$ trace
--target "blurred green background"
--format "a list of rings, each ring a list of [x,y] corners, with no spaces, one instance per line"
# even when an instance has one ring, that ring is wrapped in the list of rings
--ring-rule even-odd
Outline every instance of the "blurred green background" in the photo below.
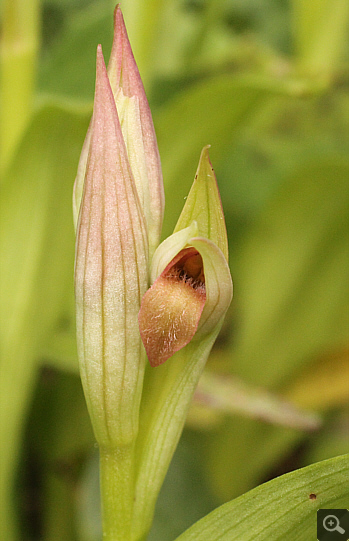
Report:
[[[348,272],[349,268],[349,93],[349,2],[342,0],[122,0],[121,5],[129,35],[151,105],[162,161],[167,202],[163,236],[171,233],[193,179],[202,147],[211,143],[211,158],[219,183],[228,231],[235,296],[188,418],[188,422],[161,493],[149,541],[169,541],[214,507],[284,472],[345,452],[348,448],[349,346]],[[104,0],[3,0],[1,4],[1,253],[0,475],[1,540],[92,541],[100,540],[97,454],[79,380],[75,344],[73,281],[74,247],[71,196],[79,155],[92,110],[96,46],[101,42],[107,59],[112,43],[113,2]]]

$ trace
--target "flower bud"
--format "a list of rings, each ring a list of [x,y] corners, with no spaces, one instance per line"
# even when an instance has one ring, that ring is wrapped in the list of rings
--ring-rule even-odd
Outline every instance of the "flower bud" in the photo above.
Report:
[[[128,158],[112,91],[100,47],[97,53],[96,87],[93,117],[89,132],[90,139],[77,233],[75,280],[78,351],[83,387],[96,438],[99,444],[105,447],[127,444],[134,439],[138,429],[138,416],[145,360],[137,323],[137,317],[141,299],[148,286],[148,242],[145,222]]]
[[[108,67],[108,75],[116,106],[129,161],[148,231],[149,251],[151,258],[160,240],[164,209],[164,195],[162,175],[159,153],[151,113],[141,78],[132,52],[120,7],[117,6],[114,13],[114,39]],[[82,151],[74,188],[73,207],[75,225],[77,221],[82,194],[88,154],[91,136],[89,127]]]

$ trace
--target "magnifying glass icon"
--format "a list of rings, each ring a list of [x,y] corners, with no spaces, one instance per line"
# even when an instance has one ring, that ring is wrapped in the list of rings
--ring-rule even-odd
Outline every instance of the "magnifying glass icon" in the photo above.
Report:
[[[326,516],[323,520],[323,526],[327,531],[332,532],[336,531],[341,534],[345,534],[345,530],[340,526],[340,523],[338,517],[334,515],[326,515]]]

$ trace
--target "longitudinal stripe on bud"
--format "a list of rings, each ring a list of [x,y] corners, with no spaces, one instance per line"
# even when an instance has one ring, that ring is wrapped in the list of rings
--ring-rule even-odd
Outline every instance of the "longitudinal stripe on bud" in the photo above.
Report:
[[[148,242],[143,213],[139,201],[123,138],[113,95],[100,46],[97,53],[97,69],[94,111],[91,129],[91,138],[77,233],[75,278],[78,350],[82,381],[90,415],[98,443],[103,446],[112,446],[126,444],[133,440],[137,431],[138,415],[144,367],[144,356],[139,333],[137,317],[142,297],[148,286],[147,256]]]

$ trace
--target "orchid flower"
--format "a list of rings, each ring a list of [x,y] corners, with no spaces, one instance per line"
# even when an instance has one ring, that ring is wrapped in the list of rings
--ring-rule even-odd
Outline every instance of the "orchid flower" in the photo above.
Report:
[[[164,209],[163,185],[159,154],[151,114],[141,79],[131,49],[120,8],[116,6],[114,23],[114,39],[108,70],[105,65],[101,47],[97,51],[96,85],[93,114],[82,151],[74,188],[73,207],[76,232],[75,285],[78,353],[82,383],[96,439],[100,447],[104,539],[141,539],[149,528],[158,492],[183,426],[187,409],[196,385],[232,297],[232,285],[228,263],[227,236],[218,188],[206,146],[202,152],[195,180],[173,234],[159,245]],[[164,417],[164,403],[168,411],[177,407],[177,416]],[[151,366],[144,386],[146,354]],[[166,445],[159,454],[157,449],[165,437]],[[152,389],[151,396],[147,395],[146,387]]]

